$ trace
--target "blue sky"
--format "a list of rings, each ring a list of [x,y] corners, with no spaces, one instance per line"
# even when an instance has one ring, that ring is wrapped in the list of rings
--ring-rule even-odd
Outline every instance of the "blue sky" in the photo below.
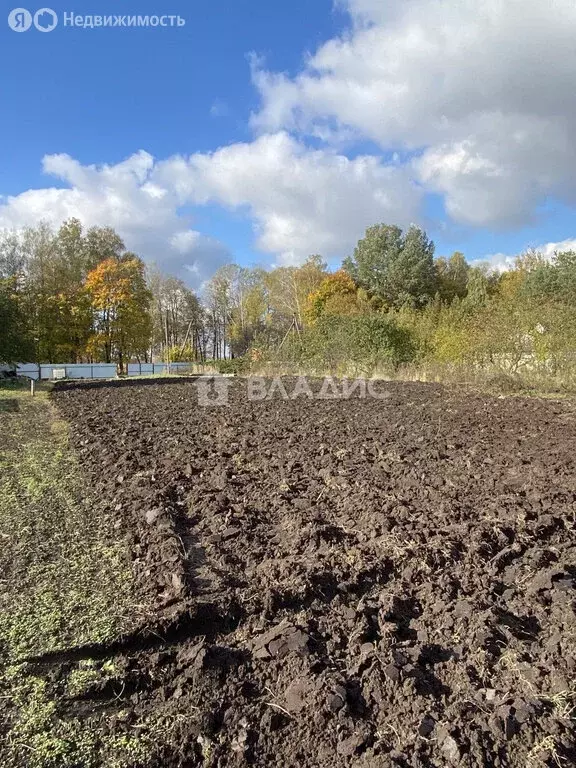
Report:
[[[164,0],[118,0],[106,3],[51,4],[60,17],[71,7],[78,13],[94,12],[102,15],[175,13],[187,21],[185,27],[146,29],[111,28],[96,30],[58,27],[48,35],[32,30],[23,34],[14,34],[5,23],[0,27],[3,73],[1,92],[3,114],[10,116],[0,127],[4,147],[11,147],[4,157],[0,176],[3,192],[18,193],[23,185],[43,182],[39,175],[39,161],[43,154],[65,152],[85,163],[118,162],[141,147],[157,157],[215,149],[220,145],[251,138],[248,121],[251,110],[258,108],[258,95],[250,83],[248,54],[253,51],[265,56],[273,68],[296,70],[306,49],[312,49],[336,31],[343,14],[333,13],[330,0],[292,0],[288,4],[248,0],[173,1],[166,7]]]
[[[464,0],[438,0],[433,16],[426,0],[354,0],[292,0],[288,3],[257,0],[173,2],[118,0],[113,3],[51,4],[60,22],[50,33],[12,31],[5,20],[15,4],[6,4],[0,31],[0,141],[0,226],[21,227],[43,218],[56,224],[68,215],[77,215],[88,224],[111,224],[148,259],[198,282],[227,259],[247,264],[298,263],[307,253],[322,252],[334,265],[348,253],[368,223],[422,224],[435,241],[439,255],[461,249],[470,260],[573,239],[574,235],[574,141],[570,68],[576,66],[572,45],[563,64],[549,63],[545,88],[526,67],[523,47],[561,50],[576,30],[574,4],[559,0],[558,20],[539,19],[538,0],[474,3]],[[85,15],[180,15],[187,23],[181,27],[84,29],[63,26],[63,15],[72,11]],[[460,32],[467,40],[466,46],[457,43]],[[547,66],[536,53],[537,67]]]

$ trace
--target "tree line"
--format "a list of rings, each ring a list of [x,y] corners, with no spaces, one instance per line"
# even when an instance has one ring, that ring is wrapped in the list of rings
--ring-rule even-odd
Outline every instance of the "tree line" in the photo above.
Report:
[[[121,238],[110,227],[93,227],[85,231],[78,220],[72,218],[55,231],[45,224],[17,232],[0,233],[0,360],[5,361],[68,362],[116,362],[122,369],[129,360],[215,361],[233,368],[255,368],[263,362],[320,371],[369,374],[379,367],[428,364],[504,368],[514,372],[527,363],[555,371],[572,366],[575,324],[573,307],[576,296],[576,253],[560,253],[550,260],[533,251],[520,256],[512,268],[501,272],[469,264],[459,251],[448,257],[435,257],[434,243],[415,225],[404,232],[398,226],[380,224],[370,227],[338,271],[330,272],[320,255],[312,255],[301,266],[282,266],[267,270],[230,264],[219,268],[198,296],[180,280],[145,264],[139,256],[126,250]]]
[[[131,359],[147,361],[154,355],[160,355],[167,347],[178,345],[187,329],[192,326],[191,344],[203,351],[199,301],[183,282],[146,267],[140,256],[128,251],[119,235],[111,227],[93,227],[85,231],[78,219],[69,219],[56,231],[45,224],[19,231],[0,232],[0,324],[3,330],[0,342],[1,361],[70,362],[115,362],[122,367]]]

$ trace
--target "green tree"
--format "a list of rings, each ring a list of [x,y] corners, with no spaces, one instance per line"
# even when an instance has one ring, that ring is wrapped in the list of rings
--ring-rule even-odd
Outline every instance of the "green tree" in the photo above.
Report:
[[[436,260],[435,264],[438,277],[438,291],[442,300],[448,303],[452,302],[456,298],[462,299],[466,296],[467,290],[468,279],[470,268],[461,252],[454,252],[448,259],[441,257]]]
[[[303,332],[301,349],[287,348],[286,353],[306,363],[320,372],[331,371],[335,373],[370,375],[377,367],[394,368],[413,359],[416,349],[411,332],[399,326],[396,321],[378,313],[374,313],[367,315],[345,315],[325,314]]]
[[[572,305],[576,305],[576,251],[567,251],[555,253],[553,258],[549,261],[541,260],[535,263],[526,276],[525,287],[526,294],[534,298],[550,299]]]
[[[466,295],[463,301],[463,305],[467,310],[474,311],[486,306],[491,298],[497,290],[499,278],[497,274],[491,271],[487,264],[481,264],[469,268],[466,286]]]
[[[359,285],[383,300],[388,306],[399,307],[406,304],[417,307],[425,305],[433,296],[436,290],[437,277],[434,262],[434,245],[423,230],[412,225],[404,235],[399,227],[390,225],[380,224],[368,228],[364,237],[358,242],[353,255],[344,260],[344,268]]]
[[[34,352],[33,343],[28,333],[24,314],[20,305],[17,294],[14,288],[14,279],[0,279],[0,363],[11,364],[17,362],[28,362],[34,359]]]

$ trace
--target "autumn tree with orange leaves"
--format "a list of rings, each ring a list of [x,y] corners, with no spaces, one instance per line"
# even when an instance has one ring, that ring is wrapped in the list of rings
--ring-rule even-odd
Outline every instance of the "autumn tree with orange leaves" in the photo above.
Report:
[[[322,281],[317,290],[308,295],[305,315],[309,323],[313,323],[325,313],[342,315],[355,314],[358,310],[357,287],[353,279],[342,269],[327,275]]]
[[[120,257],[114,257],[103,260],[87,275],[85,286],[95,314],[95,329],[88,346],[90,352],[94,357],[102,358],[108,363],[115,361],[122,372],[126,363],[130,358],[145,359],[150,343],[152,324],[150,311],[152,296],[146,284],[145,267],[141,259],[134,254],[126,253]]]

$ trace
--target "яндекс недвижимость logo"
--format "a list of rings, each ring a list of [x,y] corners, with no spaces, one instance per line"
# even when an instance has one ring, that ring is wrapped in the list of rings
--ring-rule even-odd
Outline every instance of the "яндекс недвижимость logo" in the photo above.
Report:
[[[178,14],[161,13],[141,15],[132,13],[126,14],[77,14],[72,11],[62,11],[60,17],[52,8],[42,8],[33,13],[24,8],[14,8],[8,15],[8,25],[14,32],[26,32],[33,26],[40,32],[49,32],[54,30],[61,21],[61,28],[92,30],[112,28],[146,28],[151,29],[184,28],[187,20]]]
[[[18,32],[24,32],[29,30],[33,24],[38,31],[45,32],[50,32],[58,25],[58,17],[55,11],[49,8],[41,8],[33,14],[25,8],[16,8],[11,11],[8,16],[8,24],[13,31]]]

